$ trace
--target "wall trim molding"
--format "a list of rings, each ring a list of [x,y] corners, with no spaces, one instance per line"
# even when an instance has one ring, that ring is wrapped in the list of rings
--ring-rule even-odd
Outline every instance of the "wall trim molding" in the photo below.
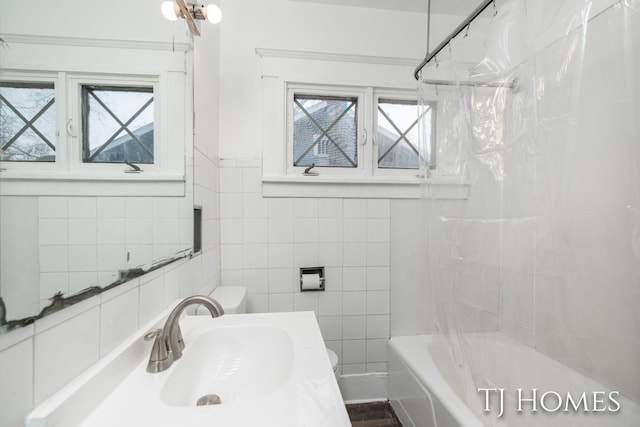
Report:
[[[187,52],[193,50],[193,44],[181,42],[180,43],[147,41],[121,40],[91,38],[69,37],[34,35],[10,34],[0,34],[0,38],[7,44],[13,43],[43,45],[70,46],[88,47],[111,48],[137,49],[146,50],[169,51]]]
[[[416,66],[422,59],[412,58],[391,57],[351,54],[334,53],[313,51],[308,51],[281,49],[256,48],[255,53],[262,58],[306,59],[307,60],[356,63],[377,64],[400,66]]]

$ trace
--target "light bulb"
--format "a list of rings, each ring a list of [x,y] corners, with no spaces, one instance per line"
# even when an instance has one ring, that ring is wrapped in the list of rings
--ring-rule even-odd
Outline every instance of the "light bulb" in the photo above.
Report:
[[[222,13],[220,9],[217,5],[211,4],[206,7],[206,17],[208,21],[214,24],[216,24],[220,22],[222,18]]]
[[[174,1],[166,1],[162,3],[161,7],[161,11],[163,15],[166,19],[170,21],[174,21],[178,19],[178,15],[176,11],[176,6]]]

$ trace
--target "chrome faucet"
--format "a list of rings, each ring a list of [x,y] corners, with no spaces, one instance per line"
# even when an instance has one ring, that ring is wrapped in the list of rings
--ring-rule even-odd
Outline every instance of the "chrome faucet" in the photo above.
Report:
[[[183,312],[189,305],[200,304],[207,308],[213,318],[221,316],[225,313],[220,304],[212,298],[200,295],[195,295],[186,298],[177,305],[169,315],[163,328],[152,331],[145,335],[145,340],[155,339],[147,367],[147,372],[155,373],[164,371],[170,367],[173,362],[181,358],[184,347],[184,343],[179,325],[179,320]]]

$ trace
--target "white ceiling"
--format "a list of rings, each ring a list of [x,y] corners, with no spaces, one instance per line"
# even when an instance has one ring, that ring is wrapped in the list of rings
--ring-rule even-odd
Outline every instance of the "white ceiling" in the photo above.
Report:
[[[290,0],[293,1],[301,1],[337,5],[374,8],[396,10],[426,12],[427,10],[428,0]],[[481,0],[431,0],[431,12],[437,14],[444,14],[466,16],[472,12],[481,2]]]

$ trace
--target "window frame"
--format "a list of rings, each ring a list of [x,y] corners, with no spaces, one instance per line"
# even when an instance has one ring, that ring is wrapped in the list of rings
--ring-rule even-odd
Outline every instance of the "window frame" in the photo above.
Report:
[[[328,167],[318,166],[314,167],[324,176],[363,177],[368,171],[367,165],[370,155],[365,147],[367,143],[366,124],[366,110],[368,94],[360,88],[348,86],[313,85],[296,83],[287,83],[286,118],[286,151],[285,160],[286,174],[294,176],[303,174],[307,166],[294,166],[293,120],[294,100],[295,95],[357,98],[356,113],[356,125],[357,167]]]
[[[53,84],[55,101],[55,156],[55,160],[50,162],[28,161],[16,161],[0,160],[0,168],[6,170],[26,171],[30,170],[41,171],[51,171],[62,170],[60,163],[60,158],[65,156],[65,151],[63,137],[60,133],[59,123],[63,114],[64,104],[61,100],[65,96],[61,87],[59,73],[47,72],[24,72],[4,71],[3,69],[1,79],[4,82],[14,82],[40,84]]]
[[[84,162],[84,126],[82,90],[84,86],[123,87],[129,87],[133,88],[148,87],[152,88],[154,100],[154,164],[139,164],[143,172],[162,173],[167,154],[166,137],[159,124],[160,112],[163,106],[160,90],[159,76],[95,75],[68,75],[68,104],[70,108],[70,122],[67,122],[68,141],[71,148],[69,166],[71,170],[86,173],[119,173],[129,168],[125,163]]]
[[[379,150],[379,145],[377,140],[378,126],[378,107],[380,99],[387,100],[408,101],[416,103],[416,109],[420,102],[415,91],[402,90],[398,89],[387,89],[382,88],[374,90],[374,96],[373,107],[374,111],[373,118],[373,130],[374,134],[373,138],[374,152],[373,168],[375,176],[394,177],[410,177],[423,178],[424,172],[423,164],[426,164],[427,153],[424,152],[424,147],[420,146],[417,147],[425,163],[419,159],[419,167],[415,169],[391,168],[382,168],[378,166]]]

